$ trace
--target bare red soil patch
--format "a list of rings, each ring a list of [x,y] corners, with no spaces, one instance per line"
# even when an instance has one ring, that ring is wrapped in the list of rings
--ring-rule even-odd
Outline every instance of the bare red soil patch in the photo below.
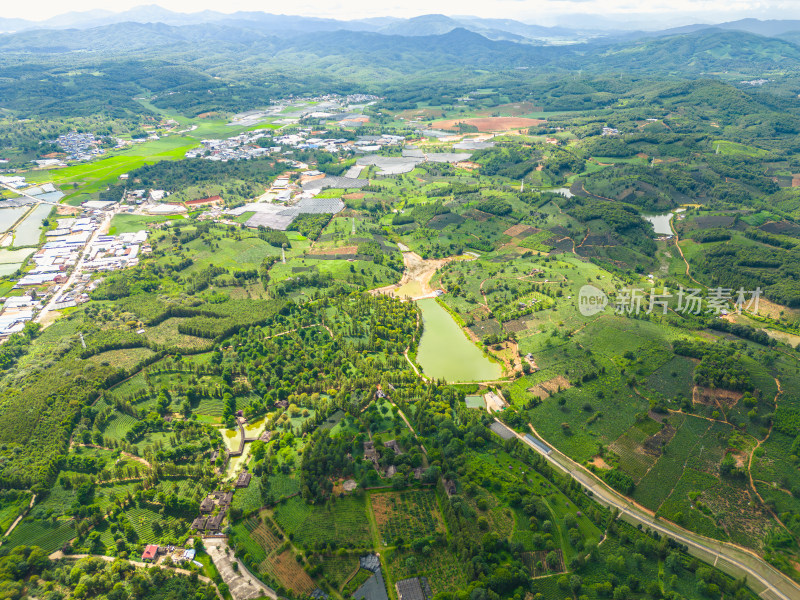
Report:
[[[260,564],[260,571],[269,573],[283,586],[294,591],[299,595],[309,595],[316,587],[313,581],[306,572],[295,559],[292,551],[287,549],[279,555],[269,557]]]
[[[589,464],[590,464],[600,469],[606,470],[610,470],[613,468],[605,462],[603,458],[599,456],[595,456]]]
[[[546,121],[539,119],[534,119],[519,117],[485,117],[483,118],[453,119],[435,121],[431,126],[441,129],[457,129],[458,123],[474,126],[481,132],[496,131],[504,131],[521,128],[538,126]]]
[[[693,403],[713,406],[724,407],[726,410],[732,408],[742,397],[744,393],[735,391],[695,386],[693,390]]]

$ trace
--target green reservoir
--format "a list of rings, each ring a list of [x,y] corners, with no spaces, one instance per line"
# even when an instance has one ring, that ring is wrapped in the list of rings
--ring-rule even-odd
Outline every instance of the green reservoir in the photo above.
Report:
[[[422,312],[424,330],[417,353],[417,360],[428,377],[445,380],[449,382],[494,380],[500,377],[502,370],[500,365],[490,361],[468,338],[446,310],[432,298],[416,301]]]

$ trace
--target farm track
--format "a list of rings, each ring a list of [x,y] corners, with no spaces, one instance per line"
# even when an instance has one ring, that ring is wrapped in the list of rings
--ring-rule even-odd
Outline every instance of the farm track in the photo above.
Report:
[[[786,526],[774,511],[763,499],[756,487],[752,474],[752,462],[756,451],[771,435],[773,427],[772,421],[765,437],[757,442],[751,451],[749,455],[747,466],[748,477],[751,489],[762,505],[793,539],[797,542],[798,540],[791,530]],[[775,377],[774,379],[777,386],[777,391],[774,400],[775,409],[777,409],[778,403],[778,398],[783,392],[780,381]]]
[[[693,277],[690,272],[690,266],[679,244],[680,240],[677,231],[674,226],[673,221],[675,219],[670,219],[669,222],[670,227],[673,232],[673,238],[675,242],[675,246],[679,253],[686,266],[686,270],[685,275],[691,279],[694,283],[702,287],[702,284]]]
[[[25,517],[34,505],[36,498],[36,494],[33,494],[30,502],[28,506],[14,521],[9,528],[4,534],[6,538],[10,535],[17,526]],[[2,545],[1,541],[0,545]]]
[[[151,464],[143,457],[137,456],[125,451],[121,451],[121,456],[126,458],[140,463],[151,469],[153,468]],[[115,451],[115,449],[97,445],[95,444],[75,444],[75,446],[79,446],[89,448],[93,448],[102,450]]]
[[[300,330],[307,329],[315,327],[323,327],[330,335],[332,339],[334,336],[332,330],[326,325],[322,323],[317,323],[296,328],[266,337],[265,340],[274,338],[290,334]]]
[[[427,383],[431,380],[428,377],[420,373],[413,361],[409,358],[408,353],[408,347],[404,352],[404,356],[409,364],[412,368],[417,376]]]
[[[735,577],[746,575],[753,589],[765,600],[800,600],[800,586],[768,563],[753,551],[735,544],[712,539],[685,529],[671,522],[655,516],[653,512],[617,492],[592,473],[550,445],[552,452],[546,455],[522,435],[509,428],[496,418],[494,422],[508,430],[531,449],[542,455],[549,464],[568,475],[583,486],[596,500],[619,511],[620,515],[636,523],[665,535],[687,546],[690,552]],[[547,443],[530,424],[528,425],[535,436]]]
[[[403,412],[394,402],[391,398],[387,396],[387,400],[388,399],[392,406],[396,408],[398,413],[402,419],[405,423],[407,427],[414,436],[419,443],[419,440],[416,432]],[[427,451],[424,446],[420,442],[419,446],[426,458],[427,458]]]

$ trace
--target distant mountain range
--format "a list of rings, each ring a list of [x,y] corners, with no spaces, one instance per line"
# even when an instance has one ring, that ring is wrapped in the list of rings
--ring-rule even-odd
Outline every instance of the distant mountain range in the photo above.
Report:
[[[158,23],[175,26],[203,24],[221,24],[252,28],[268,34],[283,37],[312,32],[346,30],[408,36],[440,35],[461,28],[476,32],[490,39],[507,39],[511,41],[542,40],[561,37],[574,38],[593,34],[592,32],[556,27],[544,27],[507,19],[483,19],[475,17],[462,17],[454,18],[438,14],[424,15],[407,19],[389,17],[347,21],[331,19],[272,14],[261,12],[239,12],[228,14],[212,11],[204,11],[190,14],[174,12],[155,5],[138,7],[124,12],[114,13],[107,11],[70,12],[44,21],[33,21],[0,18],[0,32],[12,32],[41,29],[87,29],[126,22],[143,23]]]
[[[759,76],[774,70],[800,70],[800,35],[784,34],[779,38],[713,27],[661,36],[609,37],[578,44],[554,45],[523,43],[509,39],[489,39],[486,35],[461,27],[446,30],[447,20],[438,18],[425,20],[439,28],[435,34],[423,34],[424,28],[409,28],[407,21],[384,24],[379,32],[330,29],[304,31],[296,30],[292,36],[279,36],[248,21],[229,20],[176,26],[159,23],[125,22],[86,29],[34,30],[0,35],[0,52],[38,57],[75,53],[75,60],[88,61],[116,56],[165,59],[183,57],[190,61],[212,61],[214,56],[226,56],[226,60],[238,63],[316,69],[320,59],[334,59],[334,64],[347,65],[365,72],[410,73],[457,67],[486,70],[540,68],[555,70],[617,71],[635,73],[681,74],[690,76],[729,71]]]
[[[72,60],[86,63],[115,56],[143,59],[175,60],[201,69],[226,62],[233,69],[315,72],[342,78],[350,67],[362,77],[406,75],[421,72],[454,73],[453,68],[490,71],[502,69],[581,70],[595,73],[613,71],[645,74],[654,73],[695,77],[711,73],[734,72],[759,77],[778,70],[800,72],[800,21],[748,19],[713,25],[700,24],[654,32],[604,32],[532,25],[513,20],[431,14],[405,19],[387,17],[348,21],[253,12],[226,14],[210,11],[187,14],[177,13],[155,6],[142,6],[123,13],[99,11],[66,14],[38,23],[0,18],[0,27],[21,29],[15,32],[0,33],[0,53],[44,58],[72,52]]]
[[[659,37],[690,33],[711,27],[770,36],[777,36],[800,31],[800,20],[767,20],[749,19],[713,24],[697,24],[658,31],[624,31],[624,24],[615,29],[576,25],[568,27],[548,27],[530,24],[511,19],[491,19],[468,16],[453,17],[440,14],[429,14],[406,19],[390,17],[349,20],[341,20],[256,12],[237,12],[229,14],[209,10],[193,13],[174,12],[156,5],[147,5],[116,13],[105,10],[66,13],[43,21],[0,18],[0,32],[13,32],[39,30],[89,29],[122,23],[157,23],[173,26],[212,24],[244,28],[277,37],[290,37],[306,33],[344,30],[416,37],[420,36],[441,35],[460,28],[477,33],[488,39],[539,44],[551,43],[580,42],[601,38]],[[584,23],[590,19],[575,18],[573,23]]]

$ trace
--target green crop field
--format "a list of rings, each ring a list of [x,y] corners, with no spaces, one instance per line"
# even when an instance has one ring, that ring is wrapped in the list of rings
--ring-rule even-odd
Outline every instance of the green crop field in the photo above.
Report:
[[[357,556],[343,555],[344,556],[334,555],[327,555],[322,557],[322,576],[334,586],[334,588],[339,589],[354,575],[359,568],[359,561]]]
[[[150,230],[153,226],[166,222],[184,218],[182,217],[150,216],[145,215],[117,214],[112,218],[109,235],[120,235],[126,233],[134,233],[143,230]]]
[[[158,521],[164,524],[164,529],[168,528],[172,529],[176,522],[175,517],[164,517],[147,508],[134,507],[124,511],[133,528],[137,533],[140,543],[148,544],[157,543],[161,537],[153,531],[153,522]],[[181,527],[179,531],[178,536],[182,533],[185,527]]]
[[[135,418],[127,414],[119,412],[114,412],[103,433],[105,435],[111,438],[111,439],[120,440],[124,439],[126,434],[136,422]]]
[[[75,536],[75,524],[72,520],[66,521],[33,521],[25,519],[14,530],[5,545],[11,548],[21,545],[41,547],[44,552],[49,553],[56,551],[62,547]]]
[[[122,350],[113,350],[94,355],[88,359],[91,362],[100,364],[102,363],[113,364],[126,369],[132,368],[144,360],[156,354],[148,348],[132,348]]]
[[[301,499],[294,497],[278,505],[275,511],[276,522],[288,533],[293,534],[295,542],[306,548],[311,547],[315,544],[333,544],[339,547],[362,546],[370,543],[372,539],[364,499],[344,498],[333,501],[323,506],[309,507]]]
[[[3,532],[7,531],[16,518],[28,507],[30,500],[30,495],[27,493],[13,493],[13,495],[9,495],[0,501],[0,528]]]
[[[262,547],[249,534],[255,527],[250,528],[246,522],[242,522],[233,527],[233,532],[236,537],[238,545],[244,552],[249,555],[252,561],[258,564],[265,560],[267,555]]]
[[[439,548],[433,548],[421,554],[411,551],[393,551],[387,558],[388,569],[394,582],[410,577],[421,576],[427,577],[433,593],[455,591],[465,584],[467,580],[463,567],[453,554]]]
[[[143,165],[165,160],[176,160],[183,157],[185,152],[198,145],[198,140],[187,137],[172,136],[155,141],[146,142],[118,152],[111,156],[86,163],[55,170],[37,172],[30,180],[37,182],[52,181],[55,185],[66,189],[74,184],[78,184],[78,192],[68,193],[67,202],[76,205],[91,198],[91,194],[98,192],[106,186],[118,181],[119,176]]]
[[[699,445],[698,441],[710,428],[710,423],[702,419],[691,417],[682,417],[678,419],[670,420],[675,423],[677,431],[662,455],[644,478],[639,482],[633,495],[636,500],[649,508],[656,509],[666,498],[683,473],[686,463],[690,456],[699,451]]]

